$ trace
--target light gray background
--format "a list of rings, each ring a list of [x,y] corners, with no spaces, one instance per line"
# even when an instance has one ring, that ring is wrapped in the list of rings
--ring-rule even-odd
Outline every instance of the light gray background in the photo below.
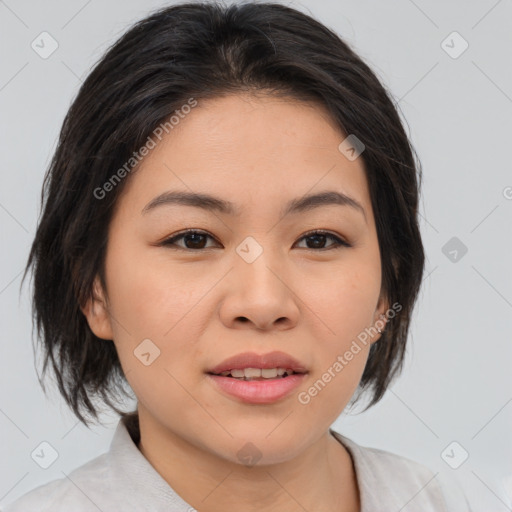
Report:
[[[512,131],[512,0],[451,1],[397,0],[387,2],[346,0],[304,0],[289,3],[321,20],[349,41],[389,87],[402,111],[423,164],[422,229],[427,255],[427,270],[413,324],[405,371],[378,405],[364,414],[340,417],[333,427],[361,444],[388,450],[424,463],[437,472],[450,473],[461,483],[477,509],[487,512],[512,510],[505,491],[507,483],[512,495],[512,386],[511,381],[512,275],[510,271],[512,200],[512,169],[509,156]],[[71,415],[54,390],[47,400],[37,382],[31,343],[31,320],[27,287],[20,298],[20,277],[36,227],[41,185],[65,113],[90,68],[130,24],[168,2],[144,1],[53,0],[44,2],[11,0],[0,1],[0,101],[1,185],[0,190],[1,262],[0,266],[1,364],[0,413],[1,445],[0,507],[42,483],[67,475],[73,469],[108,449],[117,418],[104,415],[110,427],[88,430]],[[58,459],[47,469],[42,469],[31,458],[32,451],[45,440],[58,451]],[[43,30],[49,32],[60,46],[48,59],[42,59],[30,46]],[[457,470],[447,466],[440,453],[455,440],[470,456]],[[455,59],[447,54],[441,43],[455,30],[470,44],[467,50]],[[444,245],[456,236],[469,250],[454,263],[443,252]],[[446,43],[456,53],[463,47],[453,35]],[[454,461],[462,454],[458,446],[451,454]]]

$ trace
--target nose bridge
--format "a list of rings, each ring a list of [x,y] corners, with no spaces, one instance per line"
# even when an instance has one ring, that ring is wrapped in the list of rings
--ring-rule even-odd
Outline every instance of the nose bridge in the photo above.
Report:
[[[245,322],[249,320],[252,325],[259,329],[267,329],[278,325],[282,328],[289,328],[297,323],[299,316],[299,310],[287,281],[290,279],[283,270],[286,264],[284,260],[286,256],[276,248],[265,247],[257,241],[255,237],[248,236],[236,247],[230,281],[224,290],[225,295],[221,307],[221,316],[224,324],[232,327],[238,325],[240,321]]]
[[[265,248],[254,236],[248,236],[236,247],[237,258],[235,258],[235,271],[239,272],[243,283],[247,283],[248,286],[256,287],[259,289],[272,289],[273,293],[277,293],[277,289],[283,285],[276,275],[283,266],[280,260],[279,251],[273,250],[270,244],[270,237],[266,237],[265,242]]]

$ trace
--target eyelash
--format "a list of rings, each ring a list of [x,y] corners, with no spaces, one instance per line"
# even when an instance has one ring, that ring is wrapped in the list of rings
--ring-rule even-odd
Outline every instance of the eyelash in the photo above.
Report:
[[[174,249],[197,252],[199,252],[212,248],[192,249],[184,247],[180,247],[175,244],[176,241],[181,239],[188,235],[194,234],[206,236],[215,239],[213,236],[206,232],[199,230],[189,229],[179,233],[163,241],[158,245]],[[343,247],[348,248],[353,246],[339,237],[329,232],[321,230],[316,230],[304,234],[299,240],[316,235],[325,235],[329,238],[336,241],[335,245],[325,248],[316,249],[304,248],[307,250],[316,252],[342,248]]]

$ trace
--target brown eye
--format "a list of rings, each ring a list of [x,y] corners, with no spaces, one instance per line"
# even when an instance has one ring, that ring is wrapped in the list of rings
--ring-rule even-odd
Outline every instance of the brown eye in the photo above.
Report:
[[[215,240],[209,233],[197,230],[190,229],[186,231],[173,236],[163,241],[160,245],[167,247],[186,250],[197,251],[204,249],[213,248],[206,246],[208,238]],[[305,249],[322,251],[344,247],[350,247],[352,246],[339,237],[331,233],[322,231],[314,231],[303,236],[300,240],[306,240],[307,247]],[[329,239],[334,242],[326,247],[325,244]],[[183,241],[183,245],[178,244],[177,241]]]
[[[306,240],[308,245],[305,249],[311,249],[326,250],[338,248],[342,246],[345,247],[350,247],[350,244],[349,244],[340,238],[330,233],[322,231],[316,231],[307,234],[303,236],[300,240]],[[325,247],[326,240],[329,239],[334,240],[334,244],[327,247]]]
[[[205,232],[194,230],[187,230],[187,231],[176,235],[162,242],[162,246],[170,247],[174,246],[177,248],[187,250],[198,250],[205,249],[210,247],[205,247],[208,238],[213,238],[212,236]],[[185,246],[177,245],[176,242],[182,240]]]

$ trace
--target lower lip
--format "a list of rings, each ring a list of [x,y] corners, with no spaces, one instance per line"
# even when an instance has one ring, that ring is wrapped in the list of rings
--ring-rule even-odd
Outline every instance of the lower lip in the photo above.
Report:
[[[299,386],[305,378],[306,374],[293,374],[283,378],[251,381],[239,380],[235,378],[208,374],[208,376],[220,390],[231,396],[235,397],[245,403],[264,404],[272,403],[284,398]]]

